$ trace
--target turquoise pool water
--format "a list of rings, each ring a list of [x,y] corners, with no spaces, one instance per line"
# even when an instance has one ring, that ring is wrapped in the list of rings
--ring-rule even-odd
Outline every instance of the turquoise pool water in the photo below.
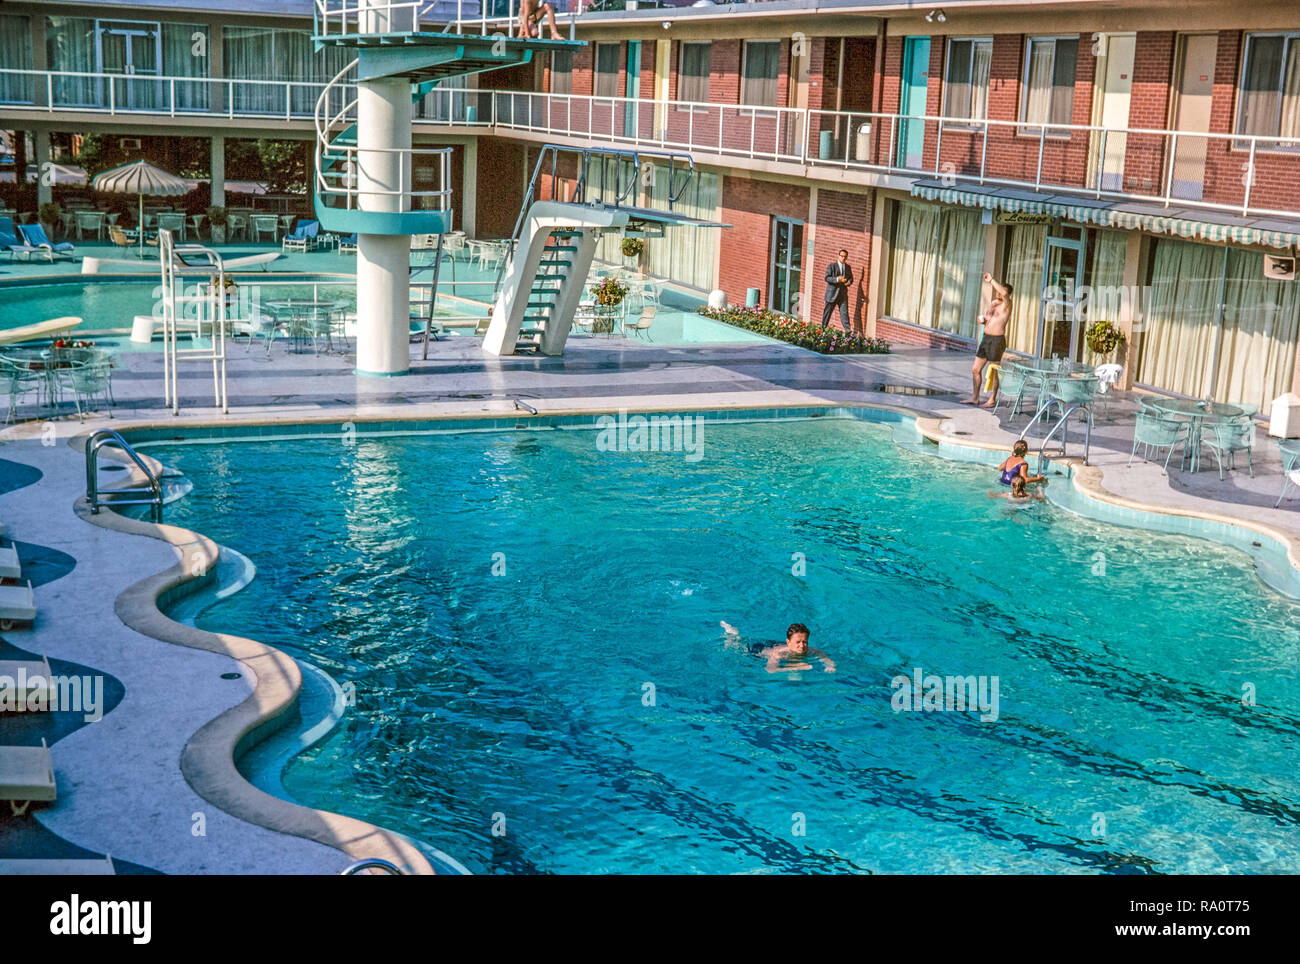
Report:
[[[193,478],[194,493],[168,509],[168,521],[196,528],[249,555],[259,569],[252,585],[201,615],[200,626],[259,638],[320,666],[356,691],[356,705],[339,729],[284,772],[292,796],[425,838],[478,872],[735,872],[1294,873],[1300,870],[1296,762],[1300,746],[1300,610],[1260,585],[1244,555],[1206,542],[1094,524],[1046,505],[1017,510],[987,497],[992,470],[948,463],[895,446],[886,426],[829,419],[753,424],[707,423],[700,455],[601,451],[595,431],[509,432],[378,439],[151,446],[149,452]],[[977,711],[895,711],[891,679],[927,674],[998,678],[997,720]],[[773,674],[745,645],[780,637],[798,619],[839,670]],[[718,627],[723,618],[743,631],[743,646],[729,646]],[[1247,684],[1258,705],[1242,705]]]
[[[82,316],[84,330],[130,329],[135,315],[161,316],[161,286],[155,281],[109,279],[82,282],[0,285],[0,331],[57,317]],[[353,311],[356,306],[355,283],[326,278],[292,282],[269,275],[240,277],[238,317],[266,311],[268,304],[278,299],[291,298],[337,301]],[[701,344],[773,344],[767,338],[696,315],[693,310],[669,306],[662,307],[645,341],[662,346]],[[449,283],[439,286],[443,295],[460,294],[458,298],[439,298],[438,313],[439,317],[486,317],[488,308],[472,301],[483,297],[483,288]],[[453,332],[472,335],[472,329]],[[575,330],[574,337],[589,337]],[[613,337],[615,343],[622,340],[622,334]]]

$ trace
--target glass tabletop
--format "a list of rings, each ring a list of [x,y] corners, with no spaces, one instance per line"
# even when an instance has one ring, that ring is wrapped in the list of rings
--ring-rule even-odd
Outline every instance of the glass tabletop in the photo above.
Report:
[[[1062,361],[1058,359],[1022,357],[1004,359],[1001,367],[1018,367],[1041,373],[1078,374],[1087,375],[1094,374],[1095,370],[1094,366],[1073,362],[1069,362],[1068,370],[1061,370]]]
[[[1244,415],[1245,411],[1239,407],[1224,403],[1208,402],[1201,400],[1174,398],[1148,399],[1147,404],[1158,410],[1169,414],[1186,416],[1194,418],[1232,418]]]

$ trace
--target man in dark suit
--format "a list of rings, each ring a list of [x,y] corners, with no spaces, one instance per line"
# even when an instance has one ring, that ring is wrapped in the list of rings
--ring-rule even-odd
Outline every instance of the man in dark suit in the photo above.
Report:
[[[849,286],[854,282],[852,270],[848,263],[848,251],[841,249],[838,254],[838,260],[828,266],[825,276],[826,287],[824,295],[825,304],[822,317],[822,328],[827,326],[834,310],[838,306],[841,325],[847,332],[849,328],[847,307]]]

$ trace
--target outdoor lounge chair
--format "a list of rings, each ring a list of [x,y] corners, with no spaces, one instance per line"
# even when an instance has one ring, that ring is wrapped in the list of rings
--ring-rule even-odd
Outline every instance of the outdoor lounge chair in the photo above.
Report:
[[[316,220],[305,220],[299,222],[296,228],[282,239],[282,252],[291,250],[305,252],[315,248],[320,230],[320,223]]]
[[[56,799],[56,787],[51,755],[43,737],[41,746],[0,746],[0,800],[8,800],[14,816],[22,816],[32,801],[48,802]]]
[[[52,243],[47,236],[43,226],[38,222],[32,224],[19,226],[19,231],[29,247],[44,250],[51,263],[57,254],[71,258],[75,249],[74,245],[69,242]]]
[[[29,580],[26,586],[0,586],[0,631],[8,631],[16,622],[32,622],[36,616],[36,610],[34,594]]]
[[[639,319],[635,323],[624,326],[624,334],[632,333],[640,337],[644,334],[645,340],[650,340],[648,332],[654,321],[657,309],[656,305],[646,305],[642,309]]]
[[[15,247],[21,247],[12,218],[6,217],[0,217],[0,247],[11,249]]]
[[[337,251],[338,254],[357,253],[358,235],[354,233],[347,236],[339,236]]]
[[[21,567],[16,548],[10,547],[0,548],[0,579],[17,579],[21,577]]]

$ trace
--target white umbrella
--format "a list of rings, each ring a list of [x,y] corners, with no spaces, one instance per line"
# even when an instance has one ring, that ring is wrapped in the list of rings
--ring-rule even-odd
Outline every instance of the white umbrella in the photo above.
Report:
[[[187,182],[143,160],[139,160],[110,170],[95,176],[92,185],[95,190],[108,193],[137,194],[139,198],[139,216],[137,224],[140,253],[143,257],[144,232],[143,205],[143,195],[160,196],[185,195],[190,189]]]

